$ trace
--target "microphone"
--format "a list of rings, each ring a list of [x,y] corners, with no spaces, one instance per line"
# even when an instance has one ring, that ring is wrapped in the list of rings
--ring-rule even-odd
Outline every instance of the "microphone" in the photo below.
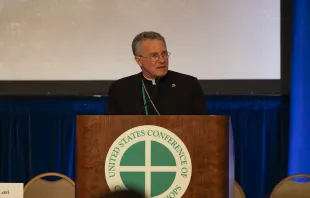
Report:
[[[155,90],[153,94],[151,95],[153,96],[148,97],[148,99],[144,105],[143,104],[138,113],[140,114],[145,106],[147,106],[152,100],[153,99],[157,96],[159,95],[159,90],[158,92],[159,86],[159,80],[160,80],[157,76],[155,79],[156,86],[155,84]]]

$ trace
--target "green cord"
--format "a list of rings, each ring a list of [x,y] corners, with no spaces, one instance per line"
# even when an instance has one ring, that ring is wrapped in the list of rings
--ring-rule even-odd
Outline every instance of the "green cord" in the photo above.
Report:
[[[146,103],[146,99],[144,90],[143,81],[142,84],[142,92],[144,104],[145,111],[146,115],[148,115],[148,111]]]

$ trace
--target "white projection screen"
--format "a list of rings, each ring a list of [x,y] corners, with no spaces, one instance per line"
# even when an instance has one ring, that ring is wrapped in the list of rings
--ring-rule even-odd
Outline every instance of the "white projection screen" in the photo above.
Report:
[[[143,31],[155,31],[161,33],[166,39],[168,49],[171,53],[169,68],[173,70],[192,75],[203,81],[240,80],[281,80],[281,74],[281,19],[281,0],[158,0],[154,1],[148,0],[0,0],[0,81],[5,82],[24,81],[37,81],[41,82],[60,81],[111,81],[140,72],[140,67],[135,63],[131,48],[131,43],[135,35]]]

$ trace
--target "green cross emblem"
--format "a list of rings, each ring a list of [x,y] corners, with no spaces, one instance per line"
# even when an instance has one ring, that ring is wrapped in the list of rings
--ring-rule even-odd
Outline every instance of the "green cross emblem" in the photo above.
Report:
[[[173,133],[161,127],[148,125],[144,126],[136,127],[127,131],[117,138],[110,148],[106,161],[105,171],[107,183],[112,191],[126,188],[136,190],[142,193],[147,197],[154,198],[160,197],[169,198],[179,198],[184,194],[187,187],[188,187],[191,175],[191,161],[187,149],[181,140]]]

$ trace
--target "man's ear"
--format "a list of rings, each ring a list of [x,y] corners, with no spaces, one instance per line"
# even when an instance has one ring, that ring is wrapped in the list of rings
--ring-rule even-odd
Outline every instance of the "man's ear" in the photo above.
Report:
[[[141,57],[135,56],[135,59],[137,63],[141,68],[143,64],[142,63]]]

